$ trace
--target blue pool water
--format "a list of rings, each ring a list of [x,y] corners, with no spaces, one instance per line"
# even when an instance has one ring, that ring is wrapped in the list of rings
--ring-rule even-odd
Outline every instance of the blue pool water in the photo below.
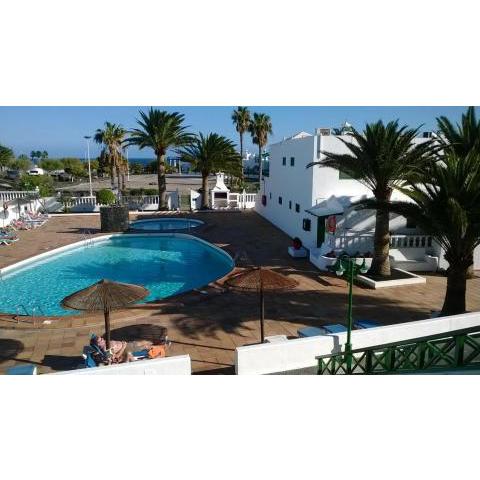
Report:
[[[161,219],[151,219],[139,220],[131,223],[131,228],[136,230],[155,231],[162,231],[177,230],[194,228],[199,226],[203,224],[203,222],[199,220],[184,218],[163,218]]]
[[[192,237],[178,237],[171,235],[158,235],[152,234],[143,236],[127,235],[114,237],[89,246],[82,246],[32,263],[2,277],[0,295],[0,311],[7,313],[25,313],[26,308],[30,315],[35,308],[37,314],[54,315],[63,315],[77,313],[62,308],[59,304],[64,297],[104,278],[116,281],[143,285],[151,292],[145,301],[160,299],[201,287],[227,274],[233,267],[233,261],[227,254],[211,246]]]

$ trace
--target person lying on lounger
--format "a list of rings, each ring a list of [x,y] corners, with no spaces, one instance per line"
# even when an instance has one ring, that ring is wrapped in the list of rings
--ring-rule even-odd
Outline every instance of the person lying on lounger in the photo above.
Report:
[[[106,346],[106,342],[104,338],[93,335],[90,342],[91,346],[95,346],[100,352],[101,357],[103,353],[103,358],[97,358],[95,359],[97,363],[108,364],[114,364],[134,361],[143,358],[151,358],[164,357],[166,354],[166,348],[170,342],[160,345],[154,345],[153,342],[147,340],[135,341],[130,342],[111,340],[110,343],[110,349],[107,350]]]

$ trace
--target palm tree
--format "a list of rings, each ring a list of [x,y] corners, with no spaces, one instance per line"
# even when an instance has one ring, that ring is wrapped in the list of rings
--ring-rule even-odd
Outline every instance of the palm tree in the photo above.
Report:
[[[176,148],[188,145],[195,136],[187,132],[188,127],[183,125],[184,119],[184,115],[177,112],[170,113],[166,111],[151,108],[147,113],[139,111],[141,119],[137,121],[141,129],[133,129],[130,133],[130,137],[128,141],[128,145],[136,145],[141,149],[147,147],[153,149],[157,158],[158,170],[157,168],[159,199],[158,210],[167,210],[166,194],[165,159],[168,148]]]
[[[466,311],[466,282],[469,267],[473,262],[473,251],[480,243],[480,152],[473,151],[462,157],[451,151],[442,156],[440,161],[434,157],[424,167],[421,181],[409,182],[408,186],[400,189],[414,202],[385,202],[371,199],[361,202],[363,207],[381,208],[413,219],[425,233],[432,236],[444,250],[444,256],[449,264],[447,271],[447,289],[441,314],[448,315],[459,314]]]
[[[4,168],[10,166],[12,162],[14,159],[14,153],[11,149],[0,144],[0,168]]]
[[[439,140],[444,148],[454,152],[457,156],[465,156],[474,150],[480,151],[480,121],[477,121],[474,107],[469,107],[466,113],[461,115],[461,123],[454,126],[449,119],[443,116],[437,118],[440,136]]]
[[[113,187],[114,181],[114,172],[116,172],[117,178],[118,191],[121,192],[124,187],[121,181],[121,175],[123,168],[123,162],[122,149],[127,131],[120,125],[114,123],[106,122],[105,123],[104,129],[97,129],[94,138],[94,142],[105,145],[100,155],[103,160],[108,164],[111,176]]]
[[[215,171],[228,169],[230,165],[238,165],[239,155],[236,150],[235,145],[232,141],[215,133],[211,133],[205,136],[201,133],[190,144],[180,151],[182,160],[191,164],[195,170],[200,171],[202,176],[202,187],[203,191],[202,200],[202,209],[209,209],[208,175]]]
[[[271,120],[269,115],[261,113],[253,113],[253,120],[250,122],[249,129],[250,134],[251,132],[253,143],[259,146],[259,156],[260,168],[259,175],[260,189],[262,182],[262,152],[263,148],[267,145],[268,141],[268,135],[272,135],[272,125]]]
[[[338,137],[350,152],[343,154],[333,153],[324,151],[320,152],[327,158],[310,164],[306,168],[316,165],[334,168],[346,174],[362,183],[371,190],[376,199],[380,202],[389,202],[394,189],[399,187],[416,172],[431,150],[431,142],[413,145],[413,141],[417,134],[419,129],[407,129],[407,126],[399,127],[398,121],[392,121],[385,126],[381,120],[372,124],[367,124],[363,134],[352,128],[349,140]],[[386,277],[391,275],[389,256],[390,235],[389,230],[389,213],[383,209],[377,209],[374,238],[374,255],[369,273]]]
[[[240,156],[242,164],[241,179],[242,183],[244,182],[243,163],[243,137],[244,133],[248,131],[251,121],[251,116],[248,107],[239,107],[233,111],[231,118],[236,128],[236,130],[239,134],[240,142]]]

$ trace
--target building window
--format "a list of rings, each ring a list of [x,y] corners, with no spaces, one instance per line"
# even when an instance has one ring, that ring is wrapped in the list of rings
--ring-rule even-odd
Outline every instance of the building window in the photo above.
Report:
[[[285,166],[286,166],[286,157],[283,157],[282,160],[282,165]]]
[[[415,221],[410,218],[407,217],[406,226],[406,228],[411,229],[415,229],[417,226]]]
[[[292,157],[290,159],[290,166],[292,166],[292,168],[295,164],[295,159],[296,158]]]
[[[272,194],[271,191],[269,194],[269,198],[272,199]]]
[[[283,200],[281,196],[279,196],[278,198],[278,202],[281,206],[283,201]]]
[[[289,209],[292,209],[292,202],[290,199],[289,204]]]
[[[297,202],[295,205],[295,210],[298,214],[300,211],[300,206]]]

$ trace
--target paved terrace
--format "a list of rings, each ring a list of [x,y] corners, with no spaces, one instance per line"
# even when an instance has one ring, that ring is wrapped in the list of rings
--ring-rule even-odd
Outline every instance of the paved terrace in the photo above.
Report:
[[[149,305],[133,307],[113,314],[112,337],[116,339],[155,339],[167,328],[172,344],[169,355],[190,354],[194,373],[233,373],[234,350],[237,346],[259,342],[258,296],[248,293],[236,293],[224,288],[220,281],[199,292],[192,292]],[[195,234],[221,247],[235,257],[238,266],[261,265],[273,268],[298,280],[300,285],[294,291],[266,296],[266,335],[283,334],[294,337],[299,327],[345,322],[347,288],[343,279],[318,271],[306,260],[293,260],[286,254],[290,238],[252,211],[241,212],[196,213],[188,216],[207,222]],[[40,373],[75,368],[81,361],[80,354],[91,333],[103,334],[103,315],[86,314],[64,319],[53,317],[50,325],[43,324],[40,318],[34,327],[32,319],[23,319],[18,324],[10,315],[0,318],[0,373],[10,366],[26,362],[37,364]],[[447,279],[439,275],[427,275],[427,284],[376,290],[354,287],[354,313],[357,318],[368,318],[387,324],[427,318],[431,311],[441,309]],[[21,240],[12,246],[0,246],[0,268],[33,255],[82,239],[85,228],[99,236],[99,215],[69,216],[52,217],[47,224],[36,230],[20,232]],[[468,280],[468,310],[480,310],[480,278]]]

